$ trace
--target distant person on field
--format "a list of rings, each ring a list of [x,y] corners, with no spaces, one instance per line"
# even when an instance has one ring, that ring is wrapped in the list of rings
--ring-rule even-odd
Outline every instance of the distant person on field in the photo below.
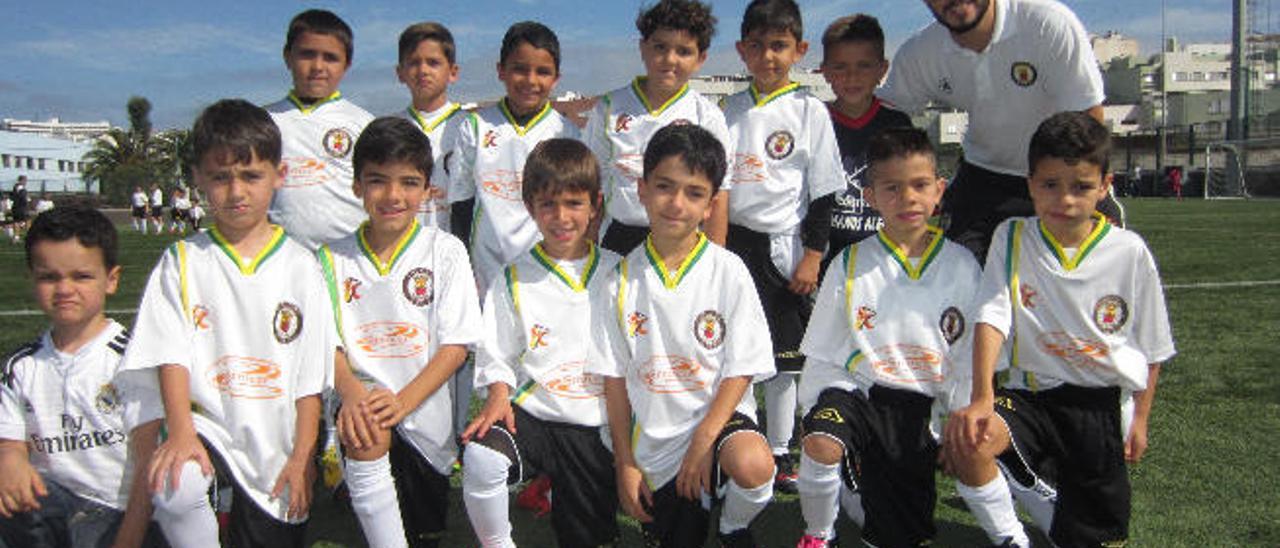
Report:
[[[1182,200],[1183,182],[1183,176],[1181,168],[1177,166],[1170,167],[1169,176],[1170,187],[1173,193],[1178,200]]]
[[[35,215],[38,215],[45,212],[54,209],[55,205],[54,201],[49,196],[46,192],[42,192],[39,198],[36,202],[34,209]]]
[[[276,193],[271,208],[271,218],[282,225],[295,240],[312,249],[353,232],[365,218],[360,202],[351,192],[352,171],[351,152],[357,137],[373,116],[344,98],[338,88],[353,61],[353,33],[347,23],[329,10],[311,9],[299,13],[289,22],[283,54],[292,79],[292,88],[285,98],[266,107],[280,130],[283,142],[282,159],[285,169],[284,186]]]
[[[134,229],[144,235],[147,233],[147,226],[148,208],[149,200],[147,195],[143,190],[141,186],[136,186],[130,198],[131,208],[130,214],[132,223]]]
[[[13,198],[12,209],[12,216],[14,224],[15,237],[20,239],[26,230],[30,215],[30,199],[27,187],[27,175],[20,175],[17,180],[11,192]]]
[[[0,226],[3,226],[6,235],[12,240],[16,242],[17,238],[14,232],[13,207],[12,192],[0,193]]]
[[[1162,362],[1176,354],[1159,275],[1153,256],[1138,235],[1113,225],[1095,208],[1107,195],[1113,178],[1108,169],[1110,130],[1081,111],[1055,114],[1040,125],[1030,141],[1028,186],[1037,216],[1008,218],[995,231],[975,306],[971,405],[952,413],[946,424],[943,446],[948,467],[956,475],[958,491],[994,545],[1031,546],[1012,504],[1011,493],[1056,546],[1124,546],[1129,537],[1131,491],[1126,462],[1137,463],[1148,449],[1148,423]],[[999,387],[992,383],[997,369],[1007,370]]]

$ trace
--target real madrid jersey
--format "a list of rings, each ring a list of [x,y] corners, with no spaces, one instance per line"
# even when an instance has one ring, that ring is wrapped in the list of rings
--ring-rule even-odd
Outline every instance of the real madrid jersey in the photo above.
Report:
[[[810,202],[843,189],[843,173],[837,144],[826,105],[795,82],[766,95],[760,94],[753,84],[743,91],[726,98],[723,105],[734,147],[730,164],[733,189],[729,196],[729,222],[765,234],[799,233],[797,229],[807,212]]]
[[[0,374],[0,439],[26,442],[30,463],[46,482],[56,483],[79,496],[118,510],[126,509],[132,473],[127,457],[128,442],[118,390],[114,379],[129,338],[128,332],[113,320],[98,335],[74,353],[64,353],[56,349],[48,331],[35,341],[23,346],[10,356]]]
[[[733,149],[723,113],[714,103],[686,85],[663,104],[654,105],[644,93],[645,77],[637,77],[631,84],[603,95],[588,116],[584,139],[599,161],[607,217],[634,226],[649,226],[647,214],[637,195],[637,184],[643,173],[643,154],[650,138],[661,128],[674,124],[696,124],[706,129],[722,142],[727,154]],[[731,185],[727,176],[721,190],[729,190]]]
[[[579,138],[579,129],[548,104],[524,125],[517,124],[504,99],[493,105],[467,114],[456,133],[457,168],[450,178],[449,201],[453,203],[476,199],[470,248],[478,286],[483,294],[503,266],[531,247],[539,238],[539,233],[523,202],[521,180],[525,160],[534,147],[542,141],[553,138]]]
[[[597,340],[608,341],[611,350],[587,370],[604,376],[625,378],[634,420],[632,443],[634,454],[651,487],[658,488],[675,477],[697,424],[703,419],[723,379],[744,376],[759,380],[775,374],[772,345],[765,317],[747,269],[736,255],[714,244],[699,233],[699,241],[676,270],[668,270],[648,239],[620,261],[615,279],[599,297],[593,297],[596,303]],[[750,389],[735,408],[747,416],[755,416],[756,402]]]
[[[970,308],[982,272],[969,250],[945,239],[939,229],[930,229],[932,240],[920,257],[911,258],[882,231],[845,249],[831,264],[824,276],[800,350],[807,358],[800,386],[801,408],[811,408],[824,388],[867,389],[876,384],[938,398],[950,409],[967,405],[970,379],[972,329]],[[951,401],[953,388],[962,388],[961,401]]]
[[[990,324],[1005,335],[1009,370],[1009,388],[1047,389],[1065,383],[1090,387],[1117,386],[1133,391],[1145,390],[1149,364],[1164,362],[1175,354],[1160,278],[1153,258],[1139,235],[1108,223],[1100,214],[1095,214],[1094,229],[1077,249],[1065,249],[1035,217],[1007,219],[994,232],[978,298],[979,306],[975,321]]]
[[[597,427],[606,423],[602,377],[587,371],[587,364],[598,358],[598,342],[592,338],[591,296],[599,294],[619,261],[617,254],[592,244],[586,257],[576,261],[559,261],[547,255],[539,243],[504,268],[502,276],[490,287],[484,308],[484,336],[476,360],[476,386],[487,386],[498,381],[511,387],[513,403],[541,420]]]
[[[447,232],[450,228],[450,209],[447,194],[449,183],[448,173],[454,168],[448,164],[455,159],[444,144],[445,136],[456,131],[455,127],[461,123],[465,115],[458,103],[447,102],[442,108],[427,113],[416,109],[411,105],[396,114],[413,122],[420,127],[429,138],[433,159],[433,168],[430,177],[430,184],[441,192],[424,201],[419,209],[419,219],[425,226],[433,226]]]
[[[271,208],[271,219],[285,228],[293,238],[312,250],[325,242],[350,234],[367,216],[352,190],[353,172],[351,155],[356,139],[374,116],[343,98],[338,91],[329,97],[312,105],[304,105],[292,92],[288,97],[266,107],[280,130],[282,141],[282,160],[286,171],[284,185],[275,192]]]
[[[455,237],[436,228],[414,223],[397,244],[389,261],[384,263],[367,245],[363,229],[321,248],[318,253],[334,307],[341,338],[352,372],[364,382],[398,392],[418,376],[442,345],[471,345],[479,339],[480,313],[472,273],[463,244]],[[436,390],[402,420],[397,429],[441,474],[448,474],[457,451],[453,439],[451,390]]]
[[[168,363],[188,369],[194,428],[224,460],[236,482],[262,510],[280,521],[287,521],[288,497],[270,498],[270,491],[294,448],[297,399],[318,394],[330,382],[335,342],[329,299],[315,255],[275,226],[271,241],[254,257],[242,257],[214,227],[169,246],[150,276],[139,310],[134,339],[123,360],[127,425],[131,427],[164,415],[154,368]]]

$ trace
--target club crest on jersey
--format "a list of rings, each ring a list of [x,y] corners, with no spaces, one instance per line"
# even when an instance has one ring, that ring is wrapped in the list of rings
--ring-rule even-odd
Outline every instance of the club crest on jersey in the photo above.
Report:
[[[789,132],[785,130],[780,130],[774,132],[767,137],[765,145],[767,154],[775,160],[781,160],[786,158],[793,152],[795,144],[794,136]]]
[[[1038,73],[1037,69],[1031,63],[1024,61],[1012,63],[1010,71],[1011,78],[1015,84],[1021,87],[1028,87],[1032,85],[1037,81]]]
[[[946,341],[950,344],[954,344],[965,332],[965,320],[963,315],[958,308],[952,306],[943,311],[939,323],[939,327]]]
[[[706,349],[712,350],[718,347],[723,343],[725,334],[725,322],[721,314],[713,310],[702,311],[695,319],[694,326],[694,335],[698,342]]]
[[[101,386],[95,399],[95,407],[100,413],[107,414],[115,413],[119,409],[120,397],[117,388],[112,384],[108,383]]]
[[[208,308],[203,305],[195,305],[192,309],[191,315],[193,327],[198,331],[211,329],[208,319],[210,312]]]
[[[346,304],[361,299],[361,294],[359,293],[362,282],[354,277],[347,277],[343,283],[343,300]]]
[[[630,336],[635,337],[642,335],[646,335],[648,333],[645,325],[648,319],[646,315],[638,311],[636,311],[631,313],[628,317],[629,330]]]
[[[1129,319],[1128,303],[1118,295],[1108,295],[1101,298],[1095,305],[1093,313],[1093,318],[1096,326],[1103,332],[1107,334],[1113,334],[1122,329]]]
[[[498,135],[496,131],[489,129],[485,134],[482,140],[482,148],[493,148],[497,146],[497,141]]]
[[[614,133],[622,133],[630,131],[630,124],[634,119],[630,114],[622,113],[615,120]]]
[[[303,319],[301,312],[298,306],[292,303],[286,302],[281,302],[278,305],[273,318],[273,330],[275,338],[280,344],[287,344],[293,342],[301,332]]]
[[[428,269],[422,267],[418,267],[411,270],[404,278],[402,282],[402,288],[405,298],[415,305],[421,307],[430,304],[433,300],[433,273]]]
[[[539,348],[549,346],[546,338],[550,331],[547,327],[539,324],[534,324],[530,330],[530,350],[535,350]]]
[[[334,128],[327,131],[324,135],[322,141],[322,145],[325,151],[332,157],[341,159],[347,157],[350,153],[354,144],[354,140],[350,132],[344,128]]]
[[[873,321],[877,314],[875,310],[866,306],[859,306],[856,312],[856,316],[854,324],[855,330],[870,330],[875,328]]]

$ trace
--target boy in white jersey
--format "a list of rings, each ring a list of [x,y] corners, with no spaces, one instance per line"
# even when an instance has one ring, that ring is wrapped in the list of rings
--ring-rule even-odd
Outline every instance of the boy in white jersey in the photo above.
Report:
[[[141,186],[136,186],[131,196],[131,216],[133,228],[142,234],[146,234],[147,230],[148,200],[147,194],[143,190]]]
[[[174,189],[172,204],[170,232],[172,233],[185,234],[187,222],[191,208],[191,202],[188,198],[186,189],[180,187]]]
[[[159,186],[153,184],[151,188],[148,214],[151,221],[154,226],[154,233],[158,235],[163,233],[163,220],[164,198],[163,193]]]
[[[292,238],[313,249],[323,243],[351,234],[366,217],[360,203],[350,192],[352,169],[350,155],[356,138],[374,116],[343,98],[338,88],[353,59],[353,35],[349,26],[335,14],[325,10],[313,9],[297,14],[290,23],[284,48],[284,60],[291,74],[293,87],[286,98],[265,107],[270,112],[282,135],[282,157],[286,173],[284,185],[275,195],[271,207],[271,218],[285,228]]]
[[[448,199],[452,205],[451,220],[455,234],[469,242],[478,287],[483,295],[504,266],[538,242],[537,227],[522,202],[521,176],[525,158],[540,141],[557,137],[578,138],[578,128],[551,107],[549,98],[560,77],[560,48],[558,39],[552,30],[537,22],[525,21],[510,26],[503,38],[498,65],[498,74],[507,94],[495,104],[467,114],[446,145],[457,160],[450,177]]]
[[[791,0],[755,0],[747,6],[741,27],[741,39],[735,46],[753,78],[747,90],[726,98],[723,104],[734,148],[730,179],[734,186],[729,195],[729,230],[726,247],[742,258],[751,274],[769,322],[778,375],[763,383],[768,441],[779,468],[775,488],[794,494],[796,478],[789,451],[796,411],[796,376],[804,362],[798,350],[812,306],[808,297],[817,287],[820,266],[830,232],[830,218],[835,192],[842,189],[840,160],[832,126],[825,105],[790,79],[790,68],[807,53],[799,7]]]
[[[591,297],[604,286],[620,257],[595,245],[590,239],[601,201],[599,168],[590,150],[578,140],[550,139],[535,147],[524,166],[522,197],[543,238],[540,242],[503,269],[503,283],[492,284],[486,297],[484,341],[478,352],[476,384],[488,388],[487,404],[462,435],[465,445],[463,495],[474,531],[485,548],[514,546],[508,514],[507,484],[521,482],[529,468],[547,472],[556,498],[550,517],[560,546],[591,547],[610,545],[618,536],[612,455],[603,442],[600,430],[606,420],[602,378],[585,370],[600,353],[592,336]]]
[[[750,383],[775,373],[764,313],[750,284],[749,274],[737,256],[712,243],[698,228],[711,214],[711,203],[725,172],[724,148],[711,133],[695,125],[674,125],[657,131],[646,149],[639,194],[650,220],[650,237],[619,263],[618,278],[592,297],[599,341],[608,341],[609,351],[587,369],[605,376],[605,392],[620,503],[624,510],[642,523],[648,546],[678,547],[699,546],[705,543],[711,500],[723,497],[718,532],[723,546],[755,546],[748,524],[771,500],[774,469],[766,441],[753,420],[756,406]]]
[[[114,378],[130,334],[124,328],[104,315],[105,300],[117,290],[121,268],[117,263],[117,233],[111,222],[97,210],[69,205],[35,217],[24,243],[36,302],[52,322],[49,330],[11,355],[0,372],[0,494],[0,545],[48,548],[64,546],[140,546],[164,545],[158,528],[149,528],[151,506],[146,484],[146,466],[159,432],[159,421],[150,422],[130,436],[126,435],[118,390]]]
[[[449,203],[445,194],[449,169],[443,140],[464,118],[460,105],[448,99],[448,86],[457,81],[456,47],[452,34],[443,24],[436,22],[421,22],[409,26],[401,34],[399,40],[399,54],[396,72],[399,81],[406,85],[412,97],[411,105],[399,112],[400,116],[415,122],[430,139],[433,156],[433,166],[431,191],[421,206],[419,220],[424,224],[448,231],[451,227],[449,220]]]
[[[1130,489],[1125,462],[1139,462],[1147,447],[1147,426],[1161,364],[1175,354],[1158,272],[1149,250],[1136,234],[1111,225],[1096,209],[1113,182],[1107,166],[1110,149],[1109,130],[1086,113],[1058,113],[1041,123],[1030,141],[1028,186],[1037,217],[1009,219],[995,230],[976,304],[971,405],[953,413],[945,428],[945,450],[960,493],[992,541],[1027,547],[1027,537],[1013,510],[1010,488],[1037,524],[1057,546],[1112,546],[1127,543],[1130,512]],[[1001,388],[993,388],[993,377],[1004,346],[1008,351],[1008,377]]]
[[[213,227],[170,246],[152,273],[139,308],[134,340],[124,358],[120,379],[125,382],[126,422],[132,424],[164,417],[167,437],[152,457],[150,481],[157,520],[174,546],[215,546],[219,530],[207,494],[214,469],[234,490],[228,532],[232,546],[300,546],[304,537],[321,403],[319,394],[330,376],[334,345],[330,304],[315,255],[268,221],[267,212],[273,191],[281,185],[280,134],[266,111],[242,100],[222,100],[205,109],[192,128],[196,183],[211,204]]]
[[[466,358],[467,346],[479,341],[479,305],[465,248],[455,236],[418,222],[419,207],[428,194],[433,163],[429,140],[415,124],[398,117],[383,117],[371,122],[355,143],[353,192],[362,199],[369,218],[355,233],[319,248],[319,255],[337,318],[341,347],[335,367],[335,384],[342,403],[335,420],[346,455],[345,475],[353,507],[371,546],[437,547],[445,532],[450,472],[457,450],[454,440],[451,391],[442,388]]]
[[[648,232],[648,218],[637,196],[637,184],[642,174],[642,158],[648,141],[657,130],[674,123],[692,123],[708,129],[724,144],[730,143],[724,116],[716,105],[688,86],[688,80],[703,66],[715,29],[716,20],[707,4],[694,0],[662,0],[641,13],[635,22],[641,37],[639,49],[646,74],[635,78],[631,83],[601,96],[589,116],[583,139],[596,155],[601,167],[606,219],[600,245],[623,255],[642,243]],[[704,228],[712,242],[724,245],[728,203],[720,197],[713,202],[712,214]],[[729,190],[729,183],[722,183],[722,190]]]
[[[802,408],[807,409],[798,486],[806,529],[799,548],[832,547],[841,483],[860,494],[851,513],[862,528],[863,541],[870,546],[917,546],[930,543],[936,532],[932,518],[937,495],[934,480],[938,445],[929,426],[935,401],[950,409],[967,404],[968,363],[971,337],[967,312],[982,273],[970,251],[948,240],[928,222],[943,196],[945,181],[937,176],[933,151],[924,130],[893,127],[873,136],[868,147],[869,172],[862,197],[883,216],[884,226],[878,233],[844,249],[826,271],[801,348],[807,358],[800,388]],[[957,376],[963,393],[953,396]]]

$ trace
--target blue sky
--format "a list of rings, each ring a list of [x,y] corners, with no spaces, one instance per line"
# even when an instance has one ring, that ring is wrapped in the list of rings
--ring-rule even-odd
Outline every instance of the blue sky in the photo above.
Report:
[[[510,23],[527,19],[541,20],[559,34],[563,50],[563,77],[559,89],[593,95],[618,86],[641,70],[633,22],[642,0],[443,0],[294,3],[258,0],[104,0],[18,0],[7,4],[0,29],[0,118],[43,120],[56,115],[65,121],[109,121],[120,126],[125,123],[124,105],[130,95],[143,95],[152,101],[155,127],[188,126],[201,107],[219,98],[239,96],[261,104],[273,101],[286,94],[290,82],[280,54],[285,29],[292,14],[312,6],[334,10],[355,28],[355,61],[342,86],[345,95],[377,115],[405,107],[409,95],[394,77],[397,35],[408,23],[435,19],[449,25],[458,41],[461,78],[452,95],[465,101],[494,98],[502,92],[493,70],[501,36]],[[800,0],[810,41],[835,17],[860,11],[877,16],[885,28],[890,50],[931,18],[920,0]],[[1145,52],[1156,51],[1161,29],[1160,0],[1066,0],[1091,32],[1116,30],[1141,40]],[[1185,41],[1229,41],[1231,0],[1166,0],[1168,33]],[[703,72],[718,73],[742,71],[732,45],[747,0],[712,0],[720,25]],[[816,48],[802,64],[813,65],[820,59]],[[1265,14],[1269,0],[1260,0]]]

